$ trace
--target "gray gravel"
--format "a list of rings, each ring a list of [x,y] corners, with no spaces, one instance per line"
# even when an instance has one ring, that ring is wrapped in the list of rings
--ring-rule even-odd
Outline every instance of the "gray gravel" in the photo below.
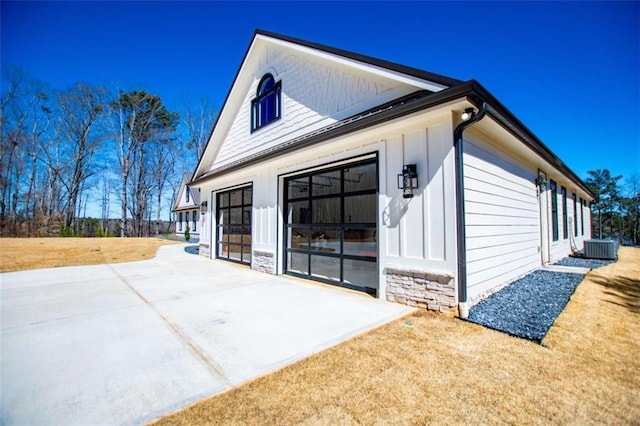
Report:
[[[578,285],[584,278],[584,274],[554,272],[541,270],[537,270],[513,283],[471,308],[468,321],[472,322],[516,336],[540,343],[557,317],[563,310]]]
[[[595,269],[615,262],[612,260],[607,260],[589,259],[573,257],[566,257],[555,263],[555,265],[583,267]]]

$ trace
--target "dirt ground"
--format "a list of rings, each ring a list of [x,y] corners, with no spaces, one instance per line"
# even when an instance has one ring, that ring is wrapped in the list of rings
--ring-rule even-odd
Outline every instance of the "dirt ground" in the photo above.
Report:
[[[154,238],[14,238],[0,238],[0,272],[6,272],[40,268],[126,262],[153,258],[159,246],[173,244],[177,242]]]
[[[540,345],[463,321],[423,312],[396,321],[271,374],[195,404],[158,421],[158,425],[226,424],[469,424],[640,424],[640,249],[621,248],[618,262],[590,272],[577,289],[568,305]]]

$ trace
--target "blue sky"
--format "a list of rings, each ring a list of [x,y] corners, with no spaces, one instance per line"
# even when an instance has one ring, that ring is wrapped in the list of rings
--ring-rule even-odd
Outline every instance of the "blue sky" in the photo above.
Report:
[[[77,82],[144,89],[160,96],[168,106],[177,109],[183,99],[196,100],[206,95],[215,105],[221,106],[255,29],[258,28],[373,56],[464,80],[475,78],[498,98],[583,179],[589,169],[608,168],[615,174],[640,173],[640,2],[330,2],[278,3],[228,2],[1,2],[1,64],[24,67],[35,77],[61,90]]]

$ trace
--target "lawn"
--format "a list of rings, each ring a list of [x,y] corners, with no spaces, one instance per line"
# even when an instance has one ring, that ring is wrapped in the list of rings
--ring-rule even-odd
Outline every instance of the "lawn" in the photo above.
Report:
[[[197,403],[158,421],[158,425],[217,424],[531,424],[640,424],[640,249],[621,248],[618,262],[590,272],[579,286],[565,309],[540,345],[460,320],[423,312],[398,320],[273,373]]]
[[[158,247],[168,244],[175,244],[175,242],[156,238],[15,238],[1,238],[0,243],[0,272],[6,272],[40,268],[115,263],[148,259],[154,257]]]

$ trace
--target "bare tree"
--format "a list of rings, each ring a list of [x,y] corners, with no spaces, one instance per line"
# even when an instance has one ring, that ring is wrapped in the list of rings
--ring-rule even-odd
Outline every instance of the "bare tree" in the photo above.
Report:
[[[187,138],[186,143],[186,148],[192,152],[195,157],[189,158],[193,165],[195,169],[195,164],[202,155],[214,123],[218,114],[217,110],[213,107],[206,97],[203,97],[197,105],[192,105],[186,104],[184,110],[183,117],[181,121],[181,125]]]
[[[121,204],[122,208],[121,229],[121,236],[127,236],[127,216],[130,212],[133,222],[134,235],[141,236],[144,231],[144,221],[149,207],[148,202],[153,191],[153,183],[151,182],[149,169],[153,167],[152,159],[157,153],[154,145],[172,142],[178,119],[177,114],[168,111],[158,96],[150,95],[143,91],[134,91],[129,93],[120,92],[116,101],[112,102],[112,109],[116,118],[117,130],[118,156],[121,174]]]
[[[18,231],[18,212],[28,224],[33,210],[33,193],[34,183],[37,177],[36,150],[39,140],[47,132],[50,116],[50,111],[47,105],[48,98],[43,84],[30,79],[25,71],[18,69],[9,69],[5,72],[0,112],[0,217],[3,233],[9,232],[15,235]],[[30,232],[29,224],[26,233]],[[28,189],[24,190],[25,185]]]
[[[94,174],[94,165],[93,160],[104,139],[104,135],[96,130],[96,125],[104,110],[104,89],[100,88],[95,89],[85,84],[79,84],[65,92],[58,94],[58,103],[60,110],[58,124],[64,145],[67,149],[66,157],[69,164],[69,172],[66,178],[67,198],[65,216],[65,226],[70,227],[74,222],[77,214],[81,214],[81,206],[79,201],[82,197],[83,190],[86,186],[86,181]]]

